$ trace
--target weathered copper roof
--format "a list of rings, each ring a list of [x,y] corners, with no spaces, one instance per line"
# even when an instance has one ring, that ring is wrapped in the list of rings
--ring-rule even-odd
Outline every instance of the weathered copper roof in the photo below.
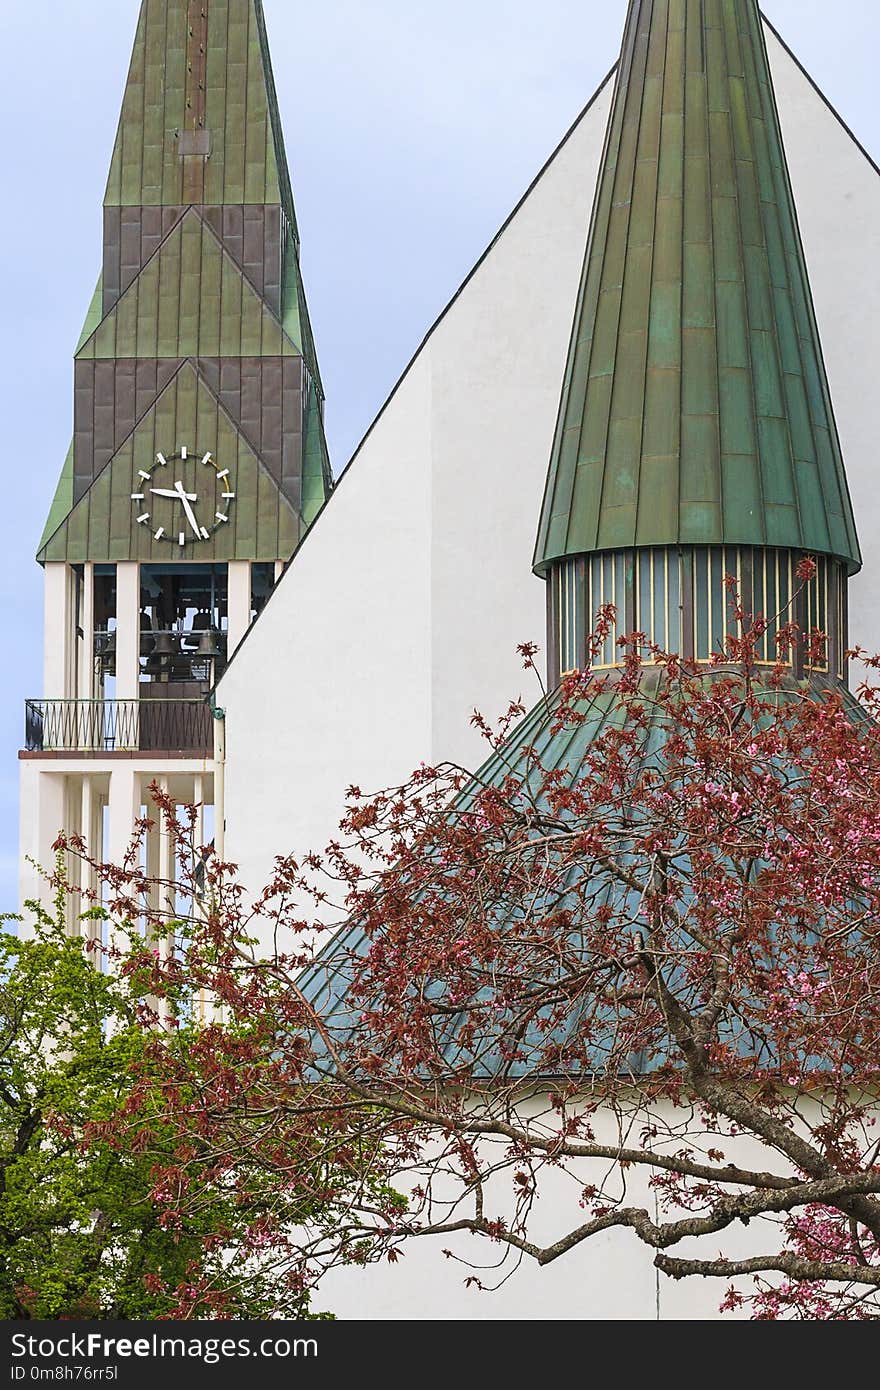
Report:
[[[193,202],[215,205],[282,203],[291,227],[295,229],[294,207],[261,0],[142,0],[138,24],[106,192],[105,206],[174,206]],[[198,191],[191,186],[204,156],[196,154],[181,158],[182,149],[196,148],[203,131],[210,151]]]
[[[562,557],[605,549],[682,543],[767,545],[830,553],[859,568],[859,550],[756,0],[631,0],[572,336],[535,557],[538,573]]]
[[[233,468],[235,504],[226,523],[184,558],[287,560],[330,492],[332,478],[323,427],[323,393],[302,281],[294,210],[261,0],[142,0],[105,201],[102,271],[75,354],[75,436],[60,479],[39,551],[40,561],[167,560],[168,542],[137,521],[133,502],[158,451],[211,454]]]
[[[572,705],[571,714],[560,719],[561,691],[541,701],[515,728],[451,803],[445,814],[452,828],[460,817],[468,818],[485,789],[497,788],[503,802],[522,811],[525,824],[535,811],[547,815],[551,804],[548,790],[579,785],[590,757],[608,733],[629,727],[638,731],[639,752],[633,755],[632,772],[635,779],[646,766],[668,767],[665,749],[676,727],[663,703],[644,697],[665,678],[659,670],[645,669],[639,689],[624,695],[618,687],[600,682]],[[380,932],[369,935],[355,918],[330,938],[300,977],[299,987],[323,1020],[343,1054],[354,1043],[371,1041],[358,1033],[361,1008],[351,988]],[[464,1016],[448,1012],[439,1044],[452,1075],[460,1070],[472,1077],[503,1073],[509,1078],[536,1075],[534,1058],[545,1056],[550,1037],[534,1023],[520,1040],[521,1060],[512,1067],[503,1060],[502,1042],[510,1043],[516,1031],[501,1013],[497,1029],[462,1043]],[[862,724],[869,718],[857,699],[831,677],[813,674],[807,684],[787,675],[761,691],[768,710],[775,704],[781,715],[805,696],[820,701],[839,696],[848,720]],[[543,902],[536,882],[532,893],[514,890],[510,898],[483,896],[475,907],[502,932],[507,924],[550,910]],[[454,884],[457,867],[438,854],[435,876],[421,894],[444,900],[448,875]],[[553,882],[553,910],[561,908],[566,887],[576,885],[585,869],[573,860],[564,879],[548,870],[548,881]],[[581,1021],[580,1005],[574,1007],[553,1039],[563,1052],[568,1038],[577,1039]],[[318,1066],[330,1073],[334,1067],[315,1038]],[[422,985],[438,999],[444,991],[444,980]],[[554,806],[551,818],[555,828],[569,817]],[[594,1056],[597,1071],[605,1065],[601,1046]],[[641,1070],[645,1060],[632,1056],[632,1069]],[[633,921],[638,917],[638,894],[632,898]],[[545,834],[546,824],[533,831],[538,840]],[[576,920],[571,946],[578,949]],[[720,673],[707,672],[705,679],[713,680]],[[640,709],[634,721],[632,707]]]

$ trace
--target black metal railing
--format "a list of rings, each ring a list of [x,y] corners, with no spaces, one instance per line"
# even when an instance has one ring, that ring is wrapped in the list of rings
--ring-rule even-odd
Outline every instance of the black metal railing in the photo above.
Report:
[[[209,705],[202,699],[140,700],[31,700],[26,702],[25,730],[26,748],[29,752],[63,752],[176,751],[210,755],[213,750],[213,719]]]

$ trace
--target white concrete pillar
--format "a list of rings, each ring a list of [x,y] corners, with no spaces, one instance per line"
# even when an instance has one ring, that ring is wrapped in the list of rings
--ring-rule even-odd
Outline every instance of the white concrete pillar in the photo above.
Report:
[[[164,913],[169,914],[168,920],[173,920],[177,912],[177,902],[176,885],[177,881],[176,838],[164,814],[159,821],[158,845],[159,875],[161,883],[161,907]],[[156,947],[169,957],[173,955],[175,947],[175,932],[170,928],[163,934],[157,934]],[[170,1022],[171,1016],[167,1005],[159,1003],[157,1007],[160,1017],[165,1025]],[[160,778],[159,784],[164,794],[169,796],[169,784],[167,778]]]
[[[94,643],[94,564],[88,561],[84,566],[82,601],[79,626],[83,634],[82,638],[78,638],[78,686],[77,697],[81,700],[92,700],[94,696],[94,674],[95,670]]]
[[[195,808],[195,819],[193,825],[193,858],[190,868],[194,875],[199,863],[200,853],[205,841],[205,819],[204,810],[205,778],[200,774],[196,774],[193,779],[192,803]],[[198,1020],[203,1026],[206,1022],[209,1014],[209,999],[206,991],[202,990],[198,994],[197,1004]],[[197,920],[204,915],[204,901],[194,897],[191,906],[193,915]]]
[[[71,569],[66,563],[47,563],[44,572],[44,658],[43,697],[47,700],[62,700],[74,696],[68,683],[73,635],[73,620],[71,612]]]
[[[39,767],[34,761],[22,760],[19,764],[19,894],[18,904],[19,912],[24,913],[26,902],[40,897],[38,875],[30,860],[40,858],[39,841]],[[26,921],[21,928],[27,931],[28,925]]]
[[[61,774],[56,780],[47,778],[45,783],[41,780],[40,792],[41,806],[40,840],[41,848],[41,867],[50,873],[54,873],[56,866],[56,854],[51,847],[61,833],[69,835],[78,829],[78,806],[76,818],[72,816],[72,796],[69,776]],[[64,867],[70,877],[70,855],[64,856]]]
[[[104,818],[107,801],[105,790],[106,778],[95,778],[93,782],[92,801],[92,834],[89,842],[93,858],[102,865],[107,860],[104,832]],[[94,925],[94,938],[100,942],[103,937],[103,924],[97,921]],[[94,887],[99,902],[100,900],[100,882],[96,874]]]
[[[167,891],[162,881],[167,875],[167,851],[162,840],[167,837],[158,809],[151,801],[146,809],[147,819],[153,821],[152,827],[147,833],[145,843],[145,870],[150,886],[146,905],[149,915],[154,917],[167,909]],[[161,950],[165,940],[165,933],[144,915],[143,933],[146,943]],[[150,1005],[161,1019],[165,1017],[165,1006],[160,999],[151,996]]]
[[[99,864],[103,861],[103,799],[100,789],[100,778],[85,773],[81,779],[80,793],[81,797],[80,832],[86,842],[86,852],[89,858]],[[85,912],[98,904],[98,874],[91,864],[82,859],[79,864],[79,885],[81,896],[81,911]],[[101,921],[90,921],[82,925],[83,933],[91,940],[101,941],[102,927]]]
[[[106,850],[106,859],[111,865],[122,866],[127,856],[133,836],[135,822],[140,816],[142,800],[141,794],[140,777],[133,762],[121,759],[111,769],[108,803],[108,834]],[[117,925],[111,920],[108,929],[108,944],[124,950],[128,945],[127,936],[119,931]]]
[[[164,812],[159,816],[158,833],[158,876],[162,883],[161,894],[161,906],[164,911],[173,913],[175,900],[174,884],[176,877],[175,844],[173,835]],[[161,777],[159,784],[165,797],[169,794],[169,785],[167,779]]]
[[[131,562],[117,564],[117,579],[116,698],[121,701],[139,699],[140,649],[140,583],[139,564]]]
[[[80,820],[80,832],[86,843],[86,854],[94,857],[96,853],[95,840],[95,808],[94,785],[93,778],[87,774],[82,776],[80,792],[81,799]],[[82,909],[87,910],[92,905],[90,895],[95,889],[95,872],[84,857],[79,863],[79,885],[82,896]]]
[[[127,760],[120,760],[112,769],[110,776],[107,859],[113,865],[121,865],[125,859],[131,844],[135,822],[140,817],[141,801],[140,779],[134,763]]]
[[[147,877],[150,883],[150,889],[148,897],[148,908],[151,913],[157,913],[160,905],[160,891],[159,887],[160,867],[160,856],[159,851],[160,831],[155,807],[147,807],[147,819],[155,820],[152,829],[147,833],[145,851],[146,855],[145,864]]]
[[[81,929],[80,918],[83,906],[79,893],[82,869],[79,855],[70,850],[65,857],[65,872],[68,889],[66,904],[67,931],[72,935],[79,935]],[[82,778],[68,774],[65,779],[65,796],[63,826],[68,837],[83,834],[82,815]]]
[[[203,847],[205,834],[205,808],[204,803],[205,789],[204,778],[200,773],[194,777],[193,786],[193,801],[196,811],[194,830],[195,846],[197,850]]]
[[[159,825],[154,808],[147,808],[147,818],[154,821],[153,825],[146,837],[146,872],[149,880],[157,880],[160,872],[159,849]]]
[[[67,664],[65,684],[69,699],[78,699],[77,657],[78,653],[78,621],[80,610],[78,599],[81,593],[81,577],[73,567],[67,566],[67,577],[68,598],[67,602],[68,622]]]
[[[228,566],[228,655],[231,656],[246,634],[250,625],[251,615],[251,566],[249,561],[231,561]]]
[[[63,774],[48,772],[37,761],[22,761],[20,784],[20,907],[23,912],[26,901],[40,902],[47,912],[52,912],[53,893],[40,871],[50,874],[54,872],[54,854],[51,846],[65,827],[66,807],[66,780]],[[22,928],[27,932],[33,924],[29,913]]]

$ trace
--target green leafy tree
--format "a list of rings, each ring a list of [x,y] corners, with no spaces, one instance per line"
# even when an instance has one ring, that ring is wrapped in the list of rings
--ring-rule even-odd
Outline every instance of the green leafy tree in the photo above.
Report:
[[[167,1078],[156,1075],[156,1105],[145,1129],[143,1073],[160,1031],[179,1103],[197,1108],[198,1065],[199,1028],[191,1009],[189,1024],[181,1007],[174,1022],[159,1019],[150,990],[149,970],[134,965],[135,951],[109,968],[100,941],[105,913],[96,906],[83,916],[81,935],[71,937],[64,927],[65,886],[60,883],[54,919],[36,910],[33,926],[18,933],[0,930],[0,1315],[7,1319],[154,1319],[171,1316],[247,1319],[308,1316],[308,1296],[299,1269],[295,1232],[300,1221],[315,1214],[316,1202],[300,1191],[286,1198],[275,1191],[270,1199],[273,1230],[288,1229],[290,1238],[261,1259],[259,1232],[269,1213],[261,1183],[239,1172],[233,1184],[215,1164],[209,1178],[199,1179],[200,1197],[183,1218],[173,1214],[169,1178],[184,1158],[191,1179],[199,1166],[198,1138],[183,1157],[167,1116]],[[139,1078],[139,1125],[128,1140],[125,1122],[136,1074]],[[227,1038],[230,1047],[248,1047],[247,1022]],[[323,1167],[319,1179],[327,1191],[334,1180]]]

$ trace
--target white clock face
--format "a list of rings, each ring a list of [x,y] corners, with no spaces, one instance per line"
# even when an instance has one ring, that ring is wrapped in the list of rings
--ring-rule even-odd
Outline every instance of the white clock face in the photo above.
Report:
[[[230,512],[236,497],[230,469],[220,465],[210,452],[201,454],[184,446],[173,453],[158,452],[150,470],[139,470],[135,481],[136,489],[131,495],[137,525],[149,528],[154,540],[167,543],[180,549],[205,543],[230,520]]]

